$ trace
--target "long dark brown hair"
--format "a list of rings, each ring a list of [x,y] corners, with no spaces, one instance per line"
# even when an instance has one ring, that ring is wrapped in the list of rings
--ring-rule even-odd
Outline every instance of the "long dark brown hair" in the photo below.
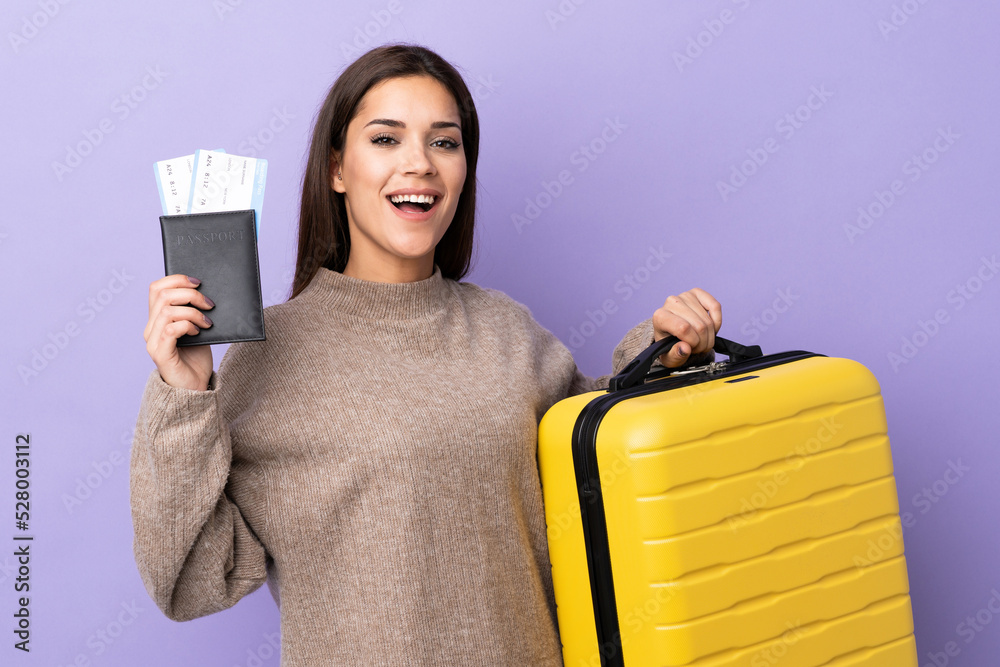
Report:
[[[424,47],[404,44],[394,44],[375,48],[363,55],[345,69],[332,86],[316,118],[302,189],[296,267],[290,299],[298,295],[309,283],[321,266],[341,273],[346,266],[350,250],[350,236],[344,196],[331,188],[330,171],[330,153],[343,151],[347,128],[365,94],[378,83],[396,77],[427,75],[442,83],[453,95],[459,111],[467,174],[453,220],[435,249],[434,261],[440,268],[443,277],[458,281],[469,271],[472,253],[475,217],[476,176],[479,142],[478,117],[471,94],[458,71],[439,55]]]

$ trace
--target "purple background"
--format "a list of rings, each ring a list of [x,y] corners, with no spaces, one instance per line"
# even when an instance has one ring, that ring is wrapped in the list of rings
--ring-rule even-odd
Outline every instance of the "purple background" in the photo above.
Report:
[[[987,0],[824,1],[589,2],[277,2],[230,0],[154,4],[7,0],[2,11],[3,214],[0,218],[0,271],[3,277],[0,490],[0,612],[0,663],[60,665],[278,665],[267,636],[278,631],[278,612],[265,586],[225,612],[182,624],[167,620],[149,600],[134,565],[128,494],[128,450],[144,381],[153,367],[143,340],[150,282],[163,275],[152,162],[217,146],[270,160],[260,242],[265,306],[285,300],[293,268],[299,187],[313,115],[340,69],[371,45],[400,40],[425,44],[460,66],[475,94],[482,124],[478,261],[468,281],[506,291],[570,346],[581,368],[591,376],[609,371],[612,348],[626,331],[676,293],[698,285],[717,296],[724,306],[723,335],[774,351],[803,349],[860,360],[880,378],[887,407],[902,511],[913,514],[905,538],[921,665],[954,642],[950,665],[992,666],[1000,652],[1000,620],[966,632],[966,616],[992,620],[987,604],[1000,586],[998,566],[997,352],[999,280],[991,263],[1000,251],[997,219],[999,5]],[[13,650],[13,444],[22,431],[32,436],[31,656]],[[87,155],[67,173],[55,168],[81,142]],[[861,208],[871,210],[872,220],[855,229]],[[22,378],[34,357],[41,370]]]

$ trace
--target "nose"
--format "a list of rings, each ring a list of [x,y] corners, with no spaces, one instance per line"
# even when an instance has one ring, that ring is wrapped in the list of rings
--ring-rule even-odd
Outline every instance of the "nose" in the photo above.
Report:
[[[432,175],[437,172],[429,152],[429,148],[417,141],[409,141],[402,152],[402,157],[400,167],[402,172],[406,175],[415,175],[419,176]]]

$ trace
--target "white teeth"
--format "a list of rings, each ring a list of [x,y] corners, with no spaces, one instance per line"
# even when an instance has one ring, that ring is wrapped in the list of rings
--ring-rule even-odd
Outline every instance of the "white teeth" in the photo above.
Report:
[[[394,195],[390,196],[391,202],[396,203],[406,202],[431,204],[433,204],[436,198],[432,195],[410,195]]]

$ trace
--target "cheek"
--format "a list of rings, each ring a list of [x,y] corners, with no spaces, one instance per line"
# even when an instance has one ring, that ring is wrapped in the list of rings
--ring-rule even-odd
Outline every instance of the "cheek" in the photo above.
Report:
[[[463,160],[460,165],[456,165],[453,176],[452,188],[457,192],[461,192],[466,181],[467,171],[466,164]]]
[[[366,160],[352,168],[352,190],[355,196],[355,206],[375,207],[380,203],[382,189],[387,181],[385,171],[376,160]]]

